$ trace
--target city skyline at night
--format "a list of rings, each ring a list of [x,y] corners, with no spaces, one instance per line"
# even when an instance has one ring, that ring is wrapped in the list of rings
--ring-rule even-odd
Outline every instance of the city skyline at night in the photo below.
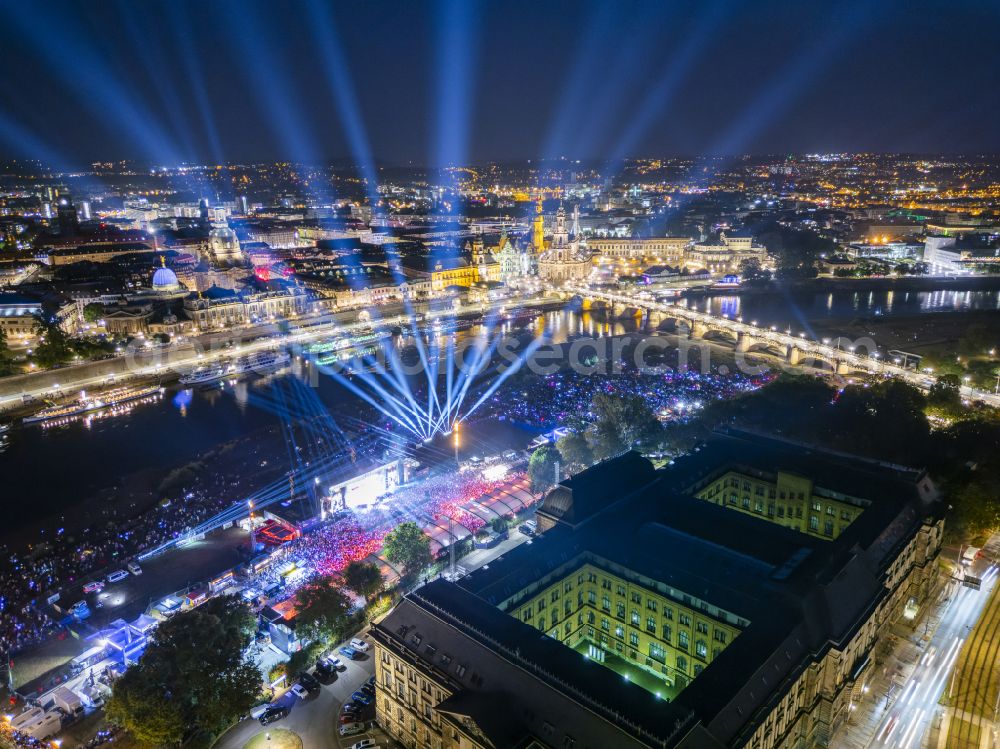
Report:
[[[995,4],[958,0],[808,2],[715,0],[0,0],[0,629],[0,749],[987,749],[1000,734],[1000,71]]]

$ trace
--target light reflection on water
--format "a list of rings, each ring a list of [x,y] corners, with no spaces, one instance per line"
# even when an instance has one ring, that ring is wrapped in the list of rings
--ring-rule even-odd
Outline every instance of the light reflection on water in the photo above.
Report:
[[[5,451],[0,450],[0,474],[5,475],[5,490],[13,497],[30,497],[37,511],[46,513],[71,507],[78,499],[101,487],[116,485],[124,474],[151,469],[165,469],[197,458],[219,444],[267,426],[278,426],[275,415],[257,406],[253,395],[266,396],[273,381],[288,374],[272,375],[199,389],[175,389],[153,404],[139,404],[129,413],[85,425],[81,422],[45,430],[38,428],[18,428],[9,435]],[[781,296],[729,295],[693,301],[692,307],[734,317],[759,320],[762,325],[777,325],[803,319],[927,313],[950,310],[1000,310],[1000,291],[945,291],[829,293]],[[604,337],[638,330],[640,318],[609,319],[605,314],[567,310],[548,311],[531,320],[507,321],[495,329],[493,333],[545,337],[556,345],[582,336]],[[333,410],[343,405],[344,389],[328,377],[319,377],[317,394]],[[481,333],[481,325],[453,333],[456,342]],[[293,376],[310,378],[310,370],[300,362],[293,363]],[[86,466],[85,470],[52,470],[53,466]]]
[[[764,324],[780,324],[789,320],[829,318],[849,318],[859,316],[909,315],[923,313],[1000,309],[1000,291],[945,290],[896,292],[890,291],[769,294],[765,295],[736,295],[716,296],[692,301],[691,307],[714,314],[757,319]]]

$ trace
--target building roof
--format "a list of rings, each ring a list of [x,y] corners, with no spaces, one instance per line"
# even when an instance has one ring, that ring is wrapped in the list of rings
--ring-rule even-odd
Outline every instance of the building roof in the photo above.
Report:
[[[7,305],[16,306],[40,306],[41,302],[38,298],[18,292],[4,292],[0,291],[0,305],[7,306]]]
[[[651,464],[635,451],[629,451],[613,459],[603,461],[563,481],[549,492],[539,511],[567,524],[572,524],[591,515],[607,502],[609,496],[634,490],[651,480],[654,474]]]
[[[470,711],[480,729],[492,737],[496,746],[517,746],[529,735],[569,736],[582,745],[609,747],[636,747],[646,745],[641,736],[659,743],[683,731],[693,717],[690,710],[664,702],[633,683],[607,690],[605,670],[552,638],[490,606],[483,606],[476,596],[443,580],[437,580],[409,595],[375,629],[372,636],[393,649],[409,651],[434,664],[440,675],[460,694],[479,692],[489,697],[488,701],[463,696],[444,703],[446,711]],[[526,671],[536,678],[524,679]]]
[[[145,242],[106,242],[82,245],[75,247],[64,247],[50,250],[48,255],[57,256],[65,256],[99,254],[114,252],[122,254],[129,253],[147,253],[155,250],[152,244]]]
[[[496,693],[512,721],[528,705],[538,704],[547,715],[570,709],[549,706],[556,691],[568,702],[588,706],[591,698],[633,722],[629,727],[609,722],[641,743],[664,746],[740,745],[755,726],[751,717],[829,648],[843,646],[889,592],[883,581],[900,550],[942,508],[935,489],[922,471],[865,460],[747,434],[719,435],[697,451],[658,472],[637,453],[624,453],[561,483],[548,494],[537,514],[557,523],[532,543],[521,546],[455,584],[440,580],[411,594],[387,619],[384,628],[413,627],[440,652],[448,647],[452,659],[476,663],[484,683],[464,686]],[[584,564],[601,566],[741,631],[668,705],[581,658],[576,652],[506,613]],[[834,539],[821,539],[693,496],[731,471],[775,482],[779,472],[812,480],[814,496],[829,496],[858,506],[862,512]],[[583,733],[589,745],[628,746],[628,740],[606,738],[567,713],[565,731]],[[482,715],[483,702],[470,698],[457,701],[485,732],[492,718]],[[522,675],[509,674],[501,661],[516,666]]]

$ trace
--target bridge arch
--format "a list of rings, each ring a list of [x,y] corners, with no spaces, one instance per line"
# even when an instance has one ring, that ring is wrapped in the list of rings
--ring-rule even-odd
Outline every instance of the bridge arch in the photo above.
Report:
[[[811,366],[818,369],[825,369],[835,374],[838,370],[838,361],[833,357],[828,356],[809,350],[801,350],[799,356],[799,364],[804,365]]]
[[[720,326],[716,326],[708,325],[702,337],[707,340],[721,341],[726,343],[735,344],[738,342],[738,333],[730,329]]]
[[[744,353],[748,354],[754,352],[771,354],[775,356],[784,357],[788,354],[785,346],[779,342],[764,338],[753,338],[743,349]]]

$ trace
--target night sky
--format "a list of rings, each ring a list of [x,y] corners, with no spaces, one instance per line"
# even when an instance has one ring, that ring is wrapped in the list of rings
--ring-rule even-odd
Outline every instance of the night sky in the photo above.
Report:
[[[571,158],[613,160],[631,156],[757,152],[870,151],[974,153],[1000,150],[1000,57],[1000,3],[983,1],[737,2],[730,0],[683,2],[464,2],[460,0],[376,2],[89,0],[78,2],[0,0],[0,156],[39,158],[68,165],[97,159],[134,158],[170,165],[183,161],[328,160],[438,165],[494,159]]]

